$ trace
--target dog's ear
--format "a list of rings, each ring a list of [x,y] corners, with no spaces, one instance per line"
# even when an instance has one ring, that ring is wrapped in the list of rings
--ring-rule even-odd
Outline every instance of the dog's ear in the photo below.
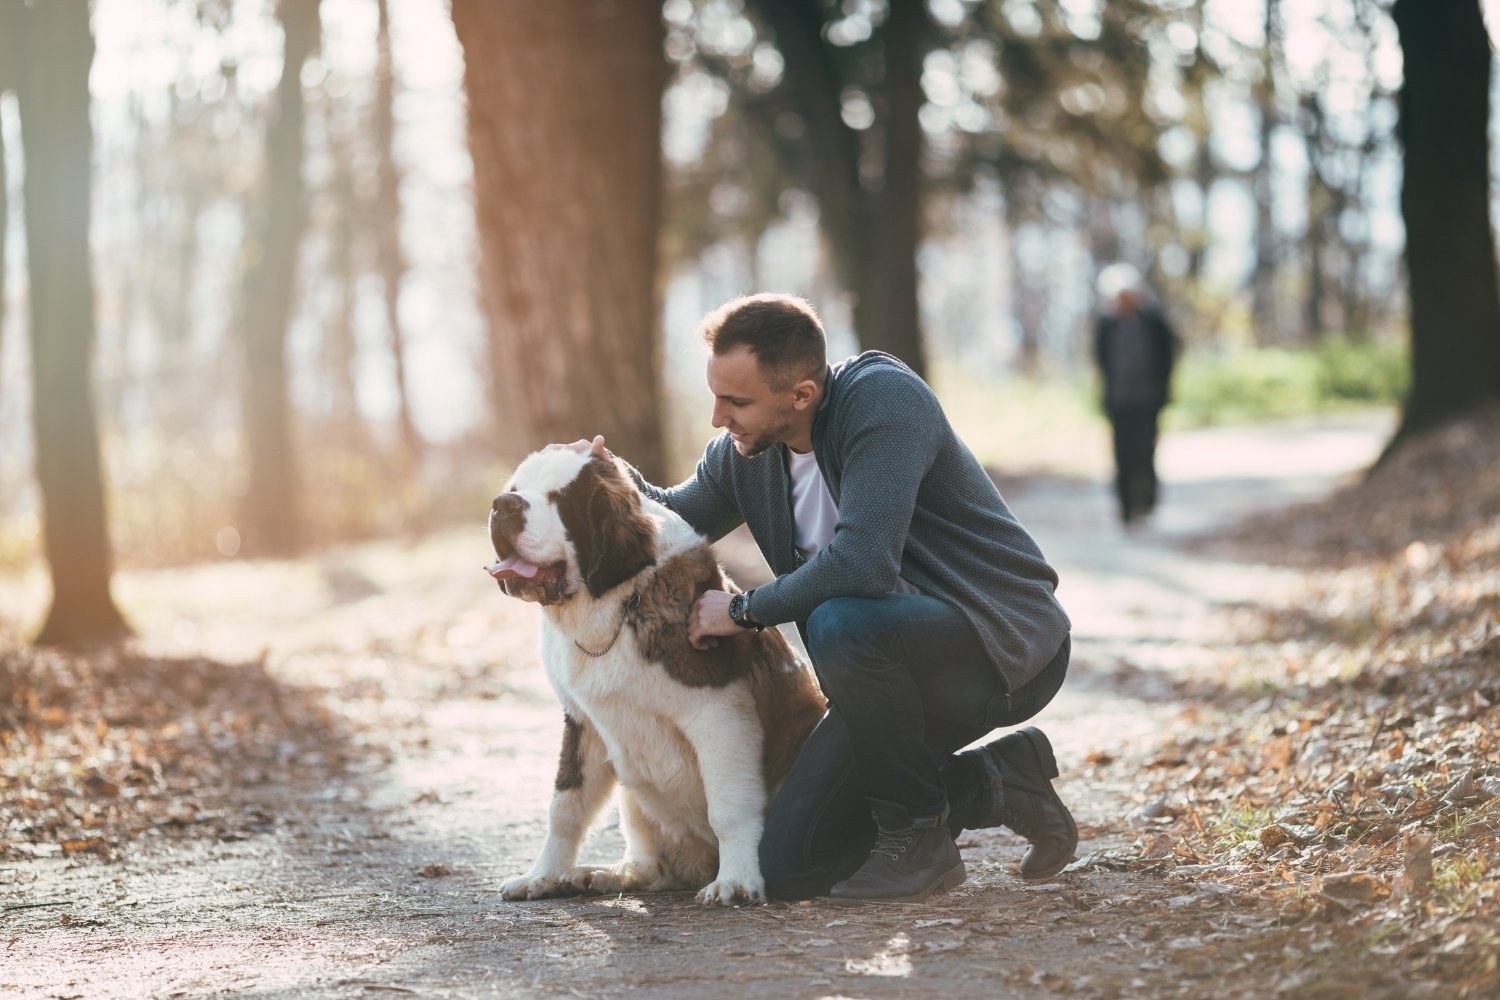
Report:
[[[587,463],[573,481],[559,493],[557,500],[559,515],[576,552],[580,574],[591,595],[596,598],[655,563],[655,523],[642,511],[638,490],[611,459],[595,456]]]

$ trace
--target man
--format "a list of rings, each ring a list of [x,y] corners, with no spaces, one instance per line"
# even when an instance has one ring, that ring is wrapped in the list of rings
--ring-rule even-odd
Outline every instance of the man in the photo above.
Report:
[[[704,319],[714,426],[727,431],[708,445],[693,477],[673,489],[638,484],[712,540],[746,522],[777,579],[740,596],[709,590],[695,605],[688,638],[699,647],[740,630],[797,622],[830,707],[805,744],[769,810],[760,855],[769,893],[782,899],[829,895],[834,901],[915,900],[962,883],[966,872],[953,838],[963,829],[1007,825],[1031,841],[1020,872],[1028,878],[1051,877],[1072,860],[1078,830],[1049,782],[1057,774],[1051,746],[1040,730],[1026,729],[965,753],[954,752],[999,728],[1025,721],[1048,703],[1063,682],[1069,658],[1069,620],[1054,597],[1057,576],[952,428],[931,389],[898,359],[873,351],[829,367],[824,332],[812,307],[800,298],[763,294],[733,300]]]
[[[1145,303],[1139,274],[1127,264],[1115,264],[1103,270],[1098,281],[1102,308],[1095,332],[1094,352],[1103,383],[1104,407],[1112,428],[1116,473],[1115,482],[1120,519],[1129,528],[1154,511],[1158,494],[1158,480],[1154,462],[1159,416],[1168,399],[1171,375],[1179,340],[1159,310]]]

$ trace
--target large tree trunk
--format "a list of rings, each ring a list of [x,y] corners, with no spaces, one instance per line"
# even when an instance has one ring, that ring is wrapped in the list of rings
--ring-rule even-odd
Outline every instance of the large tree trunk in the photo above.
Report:
[[[1397,0],[1392,12],[1399,31],[1405,67],[1398,127],[1405,155],[1401,206],[1407,233],[1406,257],[1410,288],[1412,384],[1394,444],[1416,432],[1444,423],[1500,396],[1500,294],[1497,290],[1496,255],[1489,211],[1488,125],[1491,52],[1478,0]]]
[[[37,468],[44,520],[44,543],[53,586],[53,603],[37,642],[41,644],[75,644],[113,639],[129,631],[111,596],[112,550],[108,534],[92,379],[92,349],[95,337],[93,292],[89,243],[92,140],[88,78],[94,50],[86,4],[51,0],[11,11],[25,41],[17,47],[21,62],[17,83],[25,165],[25,199]]]
[[[822,230],[843,286],[850,295],[855,333],[864,347],[881,349],[897,355],[919,372],[925,372],[925,356],[920,335],[915,258],[920,238],[923,135],[916,116],[921,104],[920,74],[926,38],[926,14],[920,0],[895,0],[881,31],[887,72],[879,90],[868,95],[881,113],[877,125],[885,134],[875,187],[865,182],[864,136],[842,120],[842,101],[846,82],[838,67],[839,53],[823,36],[825,23],[820,4],[800,0],[758,0],[753,6],[770,28],[784,60],[795,107],[803,119]]]
[[[240,307],[241,334],[246,356],[242,406],[243,430],[249,461],[248,488],[242,515],[243,551],[253,555],[282,555],[294,553],[301,544],[301,491],[292,436],[286,349],[286,338],[296,291],[298,254],[306,220],[305,183],[302,175],[305,113],[301,82],[302,67],[318,43],[318,0],[280,0],[276,11],[284,32],[284,61],[267,132],[264,185],[244,250],[245,266]]]
[[[387,0],[377,0],[378,20],[376,82],[377,90],[373,106],[373,125],[377,162],[376,208],[375,212],[377,263],[383,289],[383,298],[397,399],[399,436],[406,459],[410,462],[420,456],[424,444],[413,421],[407,382],[404,333],[399,316],[399,297],[406,268],[401,239],[400,172],[394,157],[394,129],[395,70],[392,57]]]
[[[484,296],[489,318],[496,444],[513,452],[603,432],[616,450],[658,481],[665,473],[656,300],[661,169],[660,156],[661,100],[666,77],[660,4],[583,0],[548,4],[527,0],[453,0],[452,15],[464,53]]]

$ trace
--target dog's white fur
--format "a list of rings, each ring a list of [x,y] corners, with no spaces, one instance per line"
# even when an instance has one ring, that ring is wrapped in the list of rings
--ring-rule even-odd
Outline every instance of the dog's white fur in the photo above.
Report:
[[[538,566],[566,562],[565,599],[544,607],[541,654],[549,680],[575,732],[576,754],[570,755],[566,733],[557,789],[550,807],[546,842],[530,871],[502,884],[505,899],[529,899],[586,892],[607,893],[696,888],[699,902],[724,905],[767,898],[757,855],[769,790],[763,762],[763,727],[750,677],[744,675],[720,686],[684,684],[646,656],[634,627],[622,626],[627,604],[645,578],[673,557],[707,545],[678,515],[638,493],[641,509],[655,526],[655,565],[595,597],[587,590],[576,552],[553,498],[579,475],[592,456],[555,446],[534,454],[519,466],[508,488],[526,501],[525,527],[512,538],[516,554]],[[577,864],[582,839],[617,784],[625,852],[619,863],[602,866]],[[582,783],[565,789],[562,774],[571,759],[579,765]],[[805,670],[788,649],[781,671]],[[609,648],[602,656],[587,656],[579,647],[595,652]]]

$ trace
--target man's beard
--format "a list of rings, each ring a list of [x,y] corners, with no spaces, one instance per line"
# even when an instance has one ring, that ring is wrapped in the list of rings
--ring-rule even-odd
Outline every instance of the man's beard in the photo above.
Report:
[[[791,421],[788,420],[776,425],[760,435],[745,442],[736,441],[736,448],[743,457],[752,459],[758,457],[776,445],[782,443],[788,435],[791,429]]]

